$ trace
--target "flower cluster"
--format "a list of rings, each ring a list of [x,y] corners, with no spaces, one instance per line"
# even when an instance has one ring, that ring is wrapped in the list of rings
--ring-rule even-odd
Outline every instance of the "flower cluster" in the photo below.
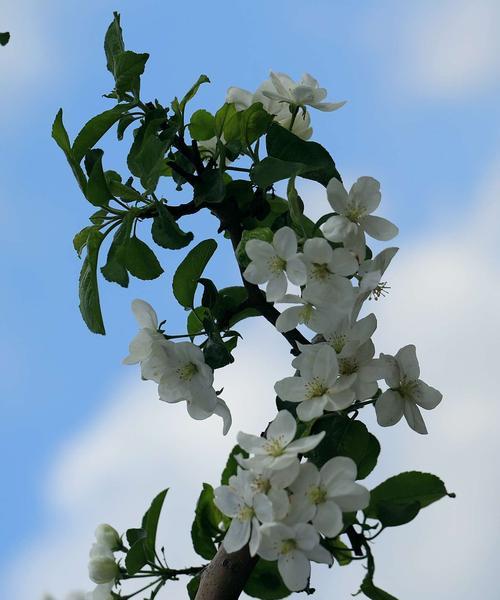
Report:
[[[300,240],[292,228],[285,226],[276,231],[271,243],[253,238],[246,243],[245,250],[250,262],[243,273],[245,280],[257,285],[265,284],[267,301],[293,305],[284,309],[276,321],[276,328],[283,333],[304,325],[318,335],[315,345],[299,345],[301,353],[291,363],[298,372],[275,383],[275,391],[282,400],[297,404],[297,415],[300,420],[307,422],[322,416],[325,411],[341,411],[358,402],[374,399],[379,391],[378,381],[385,380],[390,389],[381,394],[375,404],[378,421],[383,426],[395,424],[404,414],[410,427],[421,434],[427,431],[418,407],[432,409],[441,401],[441,394],[418,379],[419,371],[414,346],[406,346],[393,357],[382,354],[375,359],[375,347],[371,339],[377,325],[376,316],[372,314],[359,318],[362,305],[367,298],[383,295],[385,286],[381,279],[398,248],[387,248],[374,257],[366,256],[366,234],[378,240],[389,240],[397,234],[397,227],[385,219],[371,214],[380,205],[380,183],[370,177],[360,177],[348,193],[337,179],[332,179],[327,186],[327,197],[336,214],[328,218],[321,228],[323,236]],[[289,283],[298,288],[299,293],[288,293]]]
[[[276,561],[284,582],[291,591],[299,591],[306,587],[310,574],[310,561],[332,564],[332,555],[320,544],[321,536],[331,538],[337,536],[343,529],[342,513],[356,511],[368,505],[370,492],[356,482],[356,466],[350,458],[338,457],[330,459],[320,470],[310,462],[301,463],[300,456],[315,448],[324,437],[324,432],[296,439],[297,423],[289,411],[281,410],[268,428],[264,438],[240,432],[237,439],[240,447],[250,454],[250,458],[236,457],[240,466],[237,473],[230,478],[229,484],[215,489],[215,502],[221,512],[232,519],[223,542],[226,552],[234,552],[248,544],[251,556],[259,555],[266,560]]]
[[[129,345],[129,355],[123,360],[125,364],[140,364],[143,379],[156,381],[160,399],[169,403],[185,401],[189,415],[194,419],[203,420],[215,414],[223,418],[223,434],[227,433],[231,425],[231,415],[226,404],[217,394],[213,387],[214,372],[205,362],[202,350],[191,342],[174,342],[167,339],[159,329],[158,318],[153,308],[146,301],[135,299],[132,304],[132,309],[141,329]]]
[[[291,130],[294,134],[303,139],[309,139],[313,133],[310,124],[310,117],[305,106],[310,106],[322,111],[333,111],[342,107],[346,102],[329,103],[324,101],[328,92],[323,88],[319,87],[318,81],[309,74],[305,74],[299,82],[294,81],[287,75],[283,73],[270,72],[270,78],[262,83],[254,93],[237,87],[230,87],[227,93],[226,102],[234,104],[237,110],[243,110],[258,102],[262,103],[264,109],[274,116],[274,120],[284,127]]]
[[[121,540],[118,534],[114,528],[107,524],[103,524],[98,526],[95,532],[96,541],[92,546],[89,555],[88,571],[90,579],[97,584],[95,589],[87,594],[87,600],[112,600],[113,597],[111,591],[120,573],[120,569],[113,554],[122,547]]]

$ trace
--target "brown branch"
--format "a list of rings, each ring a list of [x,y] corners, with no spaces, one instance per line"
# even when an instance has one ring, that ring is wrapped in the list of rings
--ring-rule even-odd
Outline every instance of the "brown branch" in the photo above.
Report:
[[[196,595],[195,600],[235,600],[239,598],[257,561],[257,557],[250,557],[247,546],[237,552],[229,554],[225,551],[223,545],[221,544],[217,553],[211,562],[201,574],[199,587]]]

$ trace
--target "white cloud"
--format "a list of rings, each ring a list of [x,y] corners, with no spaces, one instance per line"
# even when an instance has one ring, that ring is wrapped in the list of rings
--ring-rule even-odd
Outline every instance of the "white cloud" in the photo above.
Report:
[[[378,44],[388,51],[391,75],[395,74],[416,97],[453,98],[475,95],[500,82],[500,38],[498,34],[500,23],[500,3],[496,0],[443,0],[439,2],[423,2],[399,8],[391,17],[387,17],[374,32],[371,26],[372,18],[366,26],[370,38],[376,38]]]
[[[499,163],[494,164],[470,209],[474,214],[452,223],[439,215],[434,230],[401,251],[390,276],[393,290],[388,299],[373,306],[379,317],[378,349],[391,353],[406,343],[417,343],[424,379],[442,390],[446,398],[437,410],[426,414],[430,436],[417,436],[403,424],[387,430],[378,429],[370,410],[365,419],[381,440],[383,452],[370,484],[406,469],[430,470],[443,477],[449,489],[457,492],[457,500],[445,500],[423,511],[412,524],[383,534],[376,543],[377,582],[398,597],[411,600],[423,597],[459,600],[491,596],[495,574],[495,544],[500,531],[498,505],[500,456],[497,430],[500,417],[496,380],[500,316],[500,270],[496,254],[500,188]],[[234,440],[220,436],[220,421],[190,422],[181,406],[168,406],[155,400],[154,386],[128,379],[114,391],[100,414],[61,449],[47,484],[47,500],[54,514],[47,527],[12,564],[6,577],[11,583],[3,595],[11,600],[35,598],[47,589],[61,597],[70,588],[87,586],[85,570],[87,552],[95,525],[106,520],[121,529],[135,525],[151,497],[163,487],[171,486],[160,536],[173,565],[184,565],[194,560],[188,539],[194,503],[203,479],[216,484],[223,462]],[[273,414],[272,383],[289,371],[289,358],[284,344],[271,329],[252,321],[239,351],[239,360],[218,378],[236,417],[232,436],[239,428],[258,432]],[[322,599],[326,589],[334,589],[336,598],[349,598],[364,574],[361,565],[338,570],[317,569],[313,583]],[[171,600],[186,598],[182,583],[171,588]],[[29,564],[30,577],[23,576]]]

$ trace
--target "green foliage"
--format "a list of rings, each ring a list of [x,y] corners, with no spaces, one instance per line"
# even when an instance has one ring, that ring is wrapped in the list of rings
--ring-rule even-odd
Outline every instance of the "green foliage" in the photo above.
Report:
[[[120,23],[120,16],[118,12],[113,12],[114,17],[112,22],[109,26],[105,35],[104,48],[107,61],[107,68],[113,75],[115,71],[115,58],[122,53],[125,49],[123,38],[123,35]]]
[[[215,117],[209,112],[203,109],[197,111],[191,116],[191,120],[188,127],[191,137],[196,140],[208,140],[216,136],[215,125]]]
[[[202,74],[195,83],[189,90],[180,102],[176,97],[172,103],[172,108],[174,112],[179,118],[180,122],[183,123],[184,119],[185,108],[188,102],[195,96],[198,91],[200,86],[204,83],[210,83],[210,79],[206,75]]]
[[[125,265],[125,257],[127,245],[130,238],[133,223],[133,219],[130,213],[122,222],[114,235],[113,240],[108,251],[107,260],[106,264],[101,269],[101,273],[108,281],[117,283],[123,287],[127,287],[129,282],[129,278],[127,269]]]
[[[392,477],[382,483],[372,490],[370,496],[370,503],[365,511],[366,517],[379,519],[384,527],[398,526],[409,522],[418,514],[419,510],[442,498],[448,494],[444,484],[436,475],[414,471],[409,471]]]
[[[237,471],[238,464],[236,459],[236,455],[240,455],[244,458],[248,458],[249,454],[238,445],[233,447],[230,453],[224,469],[221,475],[221,485],[228,485],[231,476],[236,475]]]
[[[363,479],[368,476],[375,466],[380,452],[380,445],[375,437],[367,429],[361,421],[350,419],[346,416],[329,414],[327,418],[317,420],[312,429],[312,433],[318,433],[325,430],[325,436],[318,446],[307,455],[319,468],[334,456],[346,456],[352,458],[358,467],[358,479]]]
[[[94,333],[105,334],[105,330],[100,306],[98,285],[97,278],[97,265],[99,249],[104,237],[99,231],[92,229],[88,234],[86,245],[87,247],[87,255],[83,263],[80,275],[79,284],[79,296],[80,302],[79,307],[83,318],[89,329]]]
[[[250,261],[245,251],[245,246],[248,241],[252,239],[256,239],[271,243],[273,239],[273,233],[271,229],[267,227],[258,227],[251,230],[247,230],[243,231],[240,241],[235,251],[236,257],[242,268],[246,267]]]
[[[208,204],[219,203],[224,200],[225,190],[225,182],[224,173],[219,169],[213,169],[211,170],[207,170],[202,173],[194,186],[194,200],[197,205],[204,203]]]
[[[324,547],[331,552],[334,558],[340,566],[346,566],[352,562],[352,553],[346,545],[342,541],[339,536],[335,538],[327,539],[323,539],[321,542]],[[345,524],[345,518],[344,520],[344,526]]]
[[[87,181],[82,169],[79,164],[79,161],[76,160],[73,155],[70,142],[69,137],[63,123],[63,112],[60,108],[56,116],[52,126],[52,137],[64,153],[68,162],[81,190],[85,195],[86,191]]]
[[[123,258],[125,268],[133,275],[138,278],[144,280],[151,280],[160,276],[164,272],[154,253],[145,242],[144,242],[134,235],[127,241]]]
[[[217,248],[216,240],[208,239],[201,242],[192,249],[180,264],[175,273],[173,279],[173,291],[174,295],[180,304],[186,308],[193,308],[194,297],[199,280],[204,269]]]
[[[10,40],[10,36],[11,37],[9,32],[0,32],[0,45],[4,46],[7,45]]]
[[[247,109],[240,111],[231,110],[230,108],[225,108],[223,130],[224,136],[227,141],[235,141],[240,143],[242,147],[247,148],[263,135],[267,132],[273,120],[273,116],[263,109],[262,103],[254,103]],[[229,111],[233,114],[228,115]]]
[[[280,575],[275,561],[272,562],[259,559],[248,580],[244,588],[244,592],[248,595],[255,598],[259,598],[263,600],[277,600],[288,597],[291,593],[284,584]]]
[[[189,599],[191,600],[195,600],[196,595],[200,584],[200,575],[197,575],[191,579],[188,583],[186,587],[188,592]]]
[[[194,550],[201,556],[206,559],[211,560],[215,555],[217,551],[217,546],[215,540],[220,540],[221,534],[220,524],[223,522],[223,516],[214,504],[214,491],[211,485],[204,483],[202,491],[199,497],[195,511],[195,516],[191,530],[191,534]]]
[[[175,250],[180,249],[190,244],[194,237],[192,233],[182,231],[172,216],[167,206],[159,201],[156,205],[156,214],[153,220],[151,231],[154,242],[164,248]]]
[[[86,197],[89,202],[96,206],[103,206],[107,205],[112,196],[105,177],[102,165],[102,161],[103,151],[99,149],[88,150],[85,159],[85,165],[88,176],[88,181],[86,189]]]

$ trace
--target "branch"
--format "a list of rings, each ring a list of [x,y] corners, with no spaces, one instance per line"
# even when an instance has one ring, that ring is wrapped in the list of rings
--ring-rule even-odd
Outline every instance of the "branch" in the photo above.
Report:
[[[200,584],[195,600],[237,600],[241,594],[258,559],[257,557],[250,557],[247,546],[237,552],[229,554],[225,551],[223,545],[221,544],[217,553],[205,570],[201,573]]]

